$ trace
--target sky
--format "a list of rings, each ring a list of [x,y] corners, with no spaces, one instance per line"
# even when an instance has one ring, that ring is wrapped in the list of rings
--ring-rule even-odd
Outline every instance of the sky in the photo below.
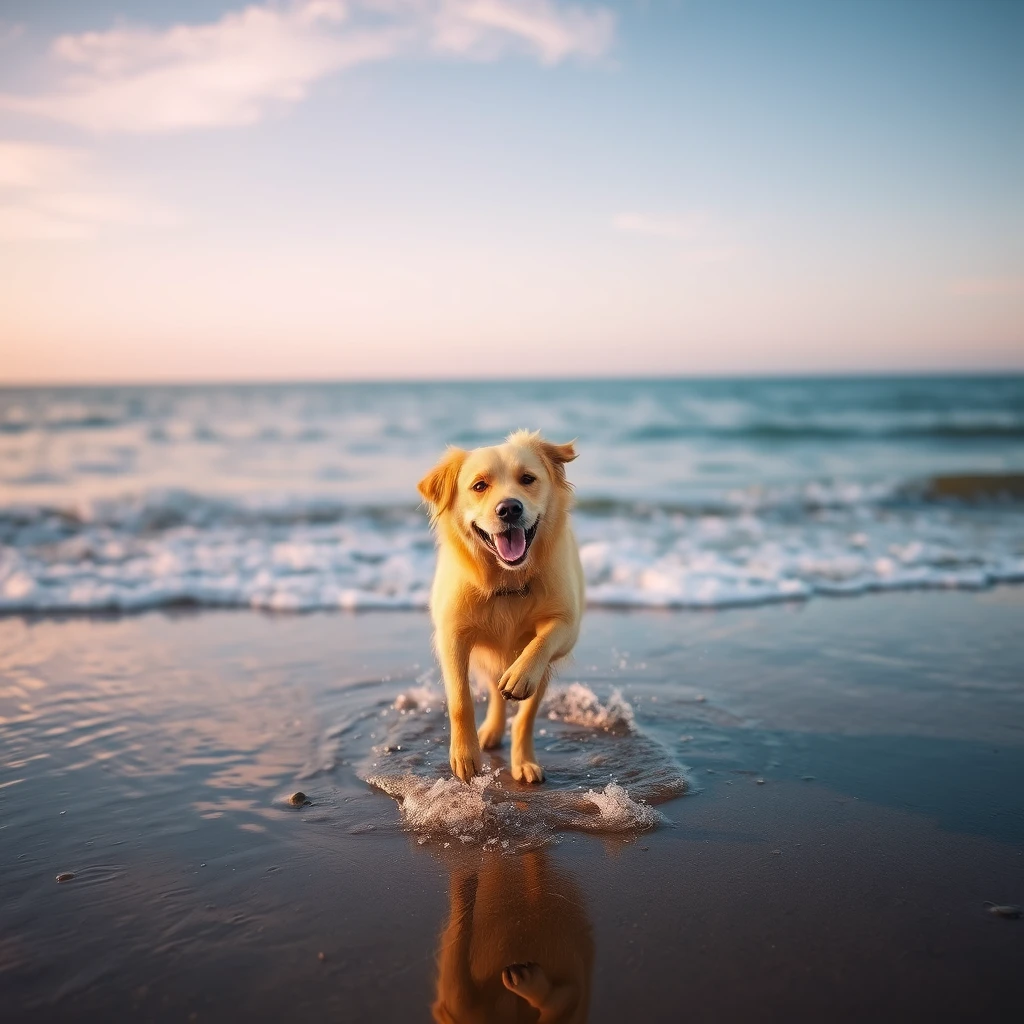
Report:
[[[930,0],[753,0],[267,0],[251,3],[208,0],[0,0],[0,383],[606,376],[1024,370],[1024,2]]]

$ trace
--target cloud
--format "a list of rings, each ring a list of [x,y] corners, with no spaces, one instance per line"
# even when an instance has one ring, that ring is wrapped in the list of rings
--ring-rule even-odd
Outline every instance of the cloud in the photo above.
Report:
[[[604,8],[586,8],[553,0],[293,0],[251,5],[204,24],[180,24],[161,30],[122,24],[108,30],[61,36],[53,42],[49,54],[59,82],[54,90],[36,95],[0,94],[0,110],[52,119],[97,133],[118,132],[152,133],[248,124],[261,120],[273,106],[301,101],[315,82],[358,65],[422,53],[492,61],[510,50],[525,53],[550,66],[571,57],[596,58],[609,49],[614,31],[614,16]]]
[[[79,149],[17,141],[0,141],[0,239],[52,240],[92,238],[107,226],[139,228],[167,227],[177,223],[177,216],[165,207],[118,190],[96,187],[91,180],[89,154]]]
[[[572,56],[595,58],[601,56],[610,46],[614,32],[614,18],[610,11],[603,9],[588,10],[577,6],[560,6],[550,0],[457,0],[440,4],[434,23],[433,47],[442,51],[447,50],[464,56],[495,60],[507,44],[516,43],[546,64],[554,64]]]
[[[689,262],[698,263],[715,263],[729,261],[736,257],[740,251],[738,247],[724,240],[722,230],[708,214],[701,212],[694,212],[679,216],[654,215],[641,213],[622,213],[613,218],[613,226],[621,232],[679,243],[674,250]]]

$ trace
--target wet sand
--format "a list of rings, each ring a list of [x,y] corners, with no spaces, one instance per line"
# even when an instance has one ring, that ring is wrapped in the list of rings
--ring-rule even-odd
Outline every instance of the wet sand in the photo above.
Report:
[[[405,714],[393,706],[432,687],[428,620],[418,612],[270,617],[248,612],[163,613],[117,619],[0,619],[0,980],[5,1020],[499,1020],[534,1019],[528,1003],[501,984],[500,966],[534,961],[544,969],[548,1000],[562,999],[563,1019],[613,1020],[1004,1020],[1018,1015],[1024,921],[996,917],[987,905],[1024,903],[1024,588],[983,593],[907,593],[707,613],[589,612],[575,663],[563,676],[588,686],[608,708],[615,688],[634,711],[631,732],[548,720],[550,793],[578,793],[616,778],[635,794],[676,767],[688,784],[682,796],[651,788],[665,823],[654,831],[580,830],[559,819],[550,833],[523,833],[537,806],[521,800],[520,818],[459,840],[464,828],[406,830],[397,803],[362,780],[392,763],[429,781],[442,778],[441,710]],[[395,735],[419,744],[414,754],[391,749]],[[514,798],[502,768],[505,750],[489,766]],[[296,789],[309,795],[308,807],[286,804]]]

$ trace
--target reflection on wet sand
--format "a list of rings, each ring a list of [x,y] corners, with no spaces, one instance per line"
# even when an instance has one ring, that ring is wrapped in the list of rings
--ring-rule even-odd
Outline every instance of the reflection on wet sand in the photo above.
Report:
[[[547,851],[539,848],[518,856],[486,855],[479,863],[450,866],[448,919],[439,939],[437,993],[432,1009],[434,1020],[442,1024],[497,1024],[501,1022],[582,1022],[587,1019],[593,961],[593,939],[582,896],[572,879],[554,866]]]

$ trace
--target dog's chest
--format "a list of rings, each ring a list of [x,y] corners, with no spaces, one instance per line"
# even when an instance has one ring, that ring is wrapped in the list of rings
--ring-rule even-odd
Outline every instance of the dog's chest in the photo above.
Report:
[[[535,633],[538,611],[537,603],[529,593],[509,592],[496,594],[480,604],[475,610],[474,619],[478,640],[500,648],[515,645],[526,635]]]

